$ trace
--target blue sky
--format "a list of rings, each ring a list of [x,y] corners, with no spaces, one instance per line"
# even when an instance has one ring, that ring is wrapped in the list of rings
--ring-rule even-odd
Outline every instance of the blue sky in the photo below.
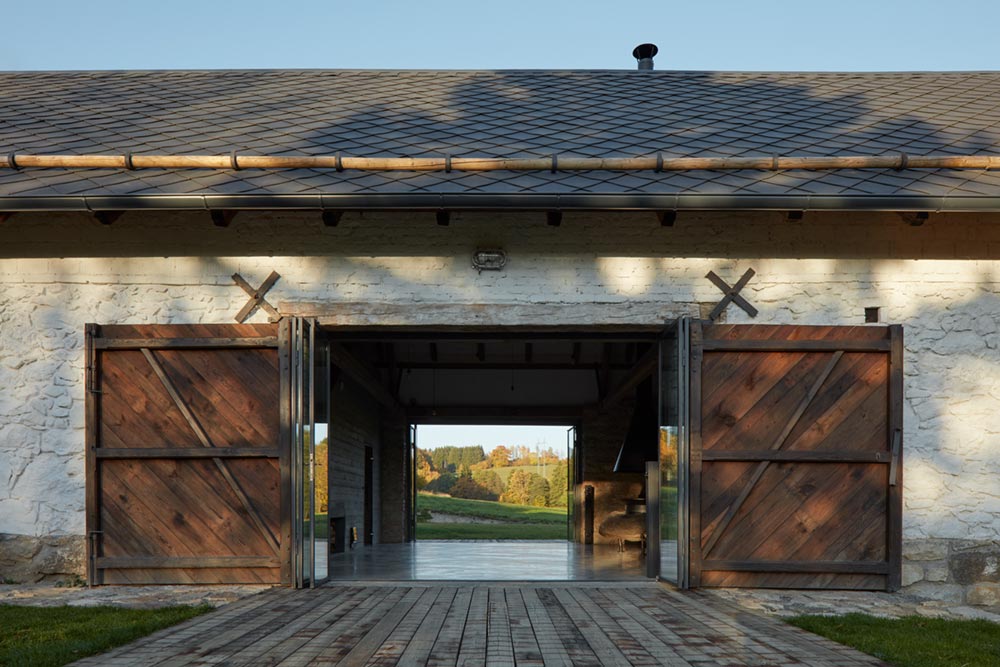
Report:
[[[420,425],[417,430],[417,445],[422,449],[432,449],[442,446],[469,446],[482,445],[487,452],[499,445],[510,446],[520,445],[543,450],[549,447],[562,456],[566,452],[568,426],[526,426],[510,425],[488,426],[432,425]]]
[[[159,3],[146,0],[37,0],[4,3],[0,69],[306,68],[632,68],[631,48],[647,40],[660,45],[657,68],[743,70],[950,70],[1000,69],[1000,50],[995,48],[1000,2],[992,0],[841,0],[829,3],[812,0],[706,0],[623,2],[580,0],[507,0],[494,2],[442,0],[335,0],[307,2],[263,0],[171,0]]]

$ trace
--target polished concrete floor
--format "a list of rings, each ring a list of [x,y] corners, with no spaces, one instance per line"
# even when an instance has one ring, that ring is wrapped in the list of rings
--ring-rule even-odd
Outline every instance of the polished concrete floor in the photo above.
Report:
[[[643,557],[636,545],[621,553],[612,545],[583,545],[560,541],[442,541],[435,540],[401,544],[387,544],[358,548],[346,553],[330,555],[329,564],[330,580],[369,581],[418,581],[422,580],[477,581],[645,581]]]

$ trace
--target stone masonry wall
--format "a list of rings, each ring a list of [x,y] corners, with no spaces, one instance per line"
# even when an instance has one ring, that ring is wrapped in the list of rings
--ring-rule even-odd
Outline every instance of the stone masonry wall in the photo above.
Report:
[[[755,321],[730,306],[728,322],[861,325],[864,307],[881,307],[882,321],[904,324],[906,337],[904,533],[910,551],[928,540],[947,540],[948,580],[922,569],[923,582],[962,586],[954,559],[969,546],[989,552],[1000,538],[1000,361],[1000,216],[935,214],[921,227],[911,227],[892,214],[846,215],[811,213],[794,223],[779,213],[737,214],[681,214],[674,228],[661,228],[652,214],[589,214],[566,212],[561,227],[548,227],[541,214],[464,213],[454,215],[450,227],[436,226],[432,214],[346,214],[338,228],[323,227],[317,214],[240,213],[230,228],[215,228],[203,213],[129,213],[107,227],[82,214],[16,215],[0,228],[0,534],[38,539],[67,536],[81,539],[84,531],[83,413],[83,323],[229,322],[247,298],[229,279],[235,270],[257,284],[274,268],[283,276],[269,297],[272,303],[310,301],[412,304],[547,304],[552,314],[543,322],[651,323],[662,317],[699,314],[693,304],[717,301],[721,294],[704,276],[711,269],[732,283],[750,266],[757,272],[743,294],[761,311]],[[486,247],[503,247],[510,257],[505,271],[476,273],[469,264],[472,251]],[[414,308],[413,323],[429,323]]]

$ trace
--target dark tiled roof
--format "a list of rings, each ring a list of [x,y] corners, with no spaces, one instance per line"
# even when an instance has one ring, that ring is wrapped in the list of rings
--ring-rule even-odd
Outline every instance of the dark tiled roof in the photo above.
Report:
[[[833,155],[905,152],[912,154],[996,154],[1000,135],[1000,73],[752,73],[600,71],[294,71],[0,72],[0,152],[94,154],[98,153],[219,154],[235,149],[254,154],[342,154],[362,156],[548,156],[637,156],[661,151],[670,156]],[[1000,197],[1000,175],[968,170],[733,171],[672,173],[610,172],[373,173],[325,170],[27,170],[0,170],[0,197],[70,195],[228,195],[513,194],[695,195]]]

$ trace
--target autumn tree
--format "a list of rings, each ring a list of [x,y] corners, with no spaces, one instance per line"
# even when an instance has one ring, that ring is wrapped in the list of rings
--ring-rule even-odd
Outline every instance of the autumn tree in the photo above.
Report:
[[[492,495],[491,500],[496,500],[503,494],[505,487],[501,478],[494,470],[473,470],[473,479]]]
[[[568,480],[567,467],[563,461],[563,465],[556,465],[554,470],[550,479],[550,486],[548,507],[563,507],[567,506],[568,486]]]
[[[494,468],[510,466],[512,454],[509,448],[502,445],[499,445],[490,452],[487,459],[490,467]]]
[[[546,507],[549,501],[550,486],[548,481],[540,475],[534,473],[530,473],[530,480],[528,486],[528,499],[526,504],[539,507]]]
[[[500,502],[512,504],[527,504],[530,497],[529,487],[531,482],[531,473],[524,470],[514,470],[508,479],[506,489],[500,498]]]

